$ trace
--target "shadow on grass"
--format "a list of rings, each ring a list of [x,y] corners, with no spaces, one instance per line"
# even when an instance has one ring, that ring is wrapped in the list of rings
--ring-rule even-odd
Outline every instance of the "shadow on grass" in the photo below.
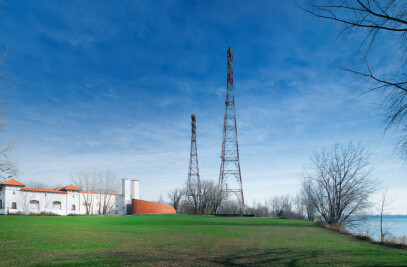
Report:
[[[336,250],[312,249],[295,249],[285,248],[263,249],[256,248],[244,249],[212,251],[199,250],[193,249],[189,250],[172,248],[142,248],[134,249],[123,247],[122,248],[95,250],[90,254],[75,255],[64,252],[54,255],[34,264],[43,266],[48,265],[58,266],[87,265],[130,266],[148,265],[151,266],[246,266],[250,265],[275,266],[313,266],[317,265],[330,266],[406,266],[406,259],[397,258],[391,261],[377,257],[373,258],[360,257],[359,253],[351,255],[347,252],[340,252]]]
[[[174,253],[174,251],[167,251],[163,250],[155,257],[151,255],[146,255],[135,257],[121,253],[119,257],[126,260],[120,264],[138,265],[169,266],[255,266],[259,265],[264,266],[306,266],[323,265],[327,266],[342,265],[355,265],[354,262],[343,260],[339,262],[334,261],[328,252],[307,250],[295,250],[281,248],[277,249],[252,249],[236,250],[232,252],[215,252],[205,254],[205,252]],[[110,255],[115,258],[118,255]]]
[[[319,253],[306,251],[284,249],[280,248],[281,249],[270,249],[256,250],[252,249],[246,250],[240,250],[228,255],[211,258],[204,258],[200,261],[209,262],[217,265],[230,266],[236,266],[259,265],[273,265],[296,266],[299,264],[303,265],[307,262],[312,263],[316,262],[312,260],[318,257]]]
[[[103,255],[83,261],[79,257],[65,258],[59,263],[52,263],[53,266],[67,266],[67,264],[106,265],[114,266],[119,265],[130,265],[175,266],[233,266],[264,265],[264,266],[277,265],[290,266],[305,265],[325,264],[336,265],[329,261],[329,257],[322,259],[316,259],[321,255],[316,252],[282,249],[248,249],[246,250],[236,250],[231,253],[223,252],[212,255],[212,253],[206,254],[204,252],[198,253],[174,253],[174,251],[165,251],[167,250],[143,252],[131,250],[123,251],[104,251]],[[40,265],[46,265],[50,262],[44,262]]]

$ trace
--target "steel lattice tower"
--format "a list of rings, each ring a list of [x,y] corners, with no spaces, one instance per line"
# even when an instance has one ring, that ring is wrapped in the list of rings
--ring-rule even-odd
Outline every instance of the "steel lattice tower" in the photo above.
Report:
[[[242,214],[245,214],[245,208],[241,174],[240,168],[239,153],[237,134],[234,93],[233,72],[233,53],[231,48],[229,46],[227,53],[227,86],[225,106],[225,111],[223,133],[221,161],[219,180],[222,194],[228,196],[231,194],[235,194],[241,207]]]
[[[200,196],[201,188],[198,161],[197,145],[196,138],[196,116],[191,114],[191,144],[190,155],[189,168],[187,184],[187,195],[189,199],[193,204],[195,208],[195,214],[199,214]]]

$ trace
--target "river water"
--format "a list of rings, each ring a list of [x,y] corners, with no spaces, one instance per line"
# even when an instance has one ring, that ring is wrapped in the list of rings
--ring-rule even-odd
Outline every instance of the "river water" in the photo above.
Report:
[[[398,238],[403,236],[407,236],[407,215],[387,215],[383,217],[383,232],[386,232]],[[380,216],[367,216],[366,222],[360,224],[347,229],[356,234],[360,233],[367,234],[371,237],[377,241],[380,241]],[[390,236],[388,235],[385,237],[387,238]]]

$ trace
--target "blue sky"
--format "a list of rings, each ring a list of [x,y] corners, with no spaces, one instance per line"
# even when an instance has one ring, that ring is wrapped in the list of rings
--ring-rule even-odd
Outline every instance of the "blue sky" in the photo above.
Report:
[[[338,31],[334,24],[313,17],[299,10],[292,1],[201,1],[122,1],[118,4],[111,1],[14,1],[0,7],[0,49],[8,49],[6,72],[9,79],[0,91],[2,101],[13,102],[6,118],[7,127],[2,138],[4,143],[17,138],[12,157],[20,169],[18,180],[25,182],[33,180],[51,184],[69,184],[69,174],[83,168],[111,169],[121,176],[141,180],[141,198],[157,201],[159,194],[183,185],[187,177],[190,139],[190,114],[197,114],[198,148],[201,178],[218,180],[219,172],[226,78],[226,52],[229,45],[234,50],[234,72],[236,107],[243,186],[248,203],[261,202],[276,194],[294,194],[299,190],[302,170],[312,153],[337,142],[359,141],[370,150],[375,176],[398,198],[392,209],[393,213],[407,213],[407,169],[393,154],[393,135],[383,133],[383,113],[375,95],[357,96],[363,85],[353,76],[341,70],[339,66],[358,66],[362,57],[356,53],[358,36],[335,40]],[[379,44],[372,52],[377,60],[373,64],[383,71],[391,60],[380,52],[397,50],[391,40]]]

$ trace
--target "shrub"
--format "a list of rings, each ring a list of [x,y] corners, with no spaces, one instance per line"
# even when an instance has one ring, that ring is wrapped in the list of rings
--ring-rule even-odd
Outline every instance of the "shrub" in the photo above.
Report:
[[[41,212],[39,213],[31,212],[30,211],[29,216],[59,216],[61,215],[57,214],[50,212]]]

